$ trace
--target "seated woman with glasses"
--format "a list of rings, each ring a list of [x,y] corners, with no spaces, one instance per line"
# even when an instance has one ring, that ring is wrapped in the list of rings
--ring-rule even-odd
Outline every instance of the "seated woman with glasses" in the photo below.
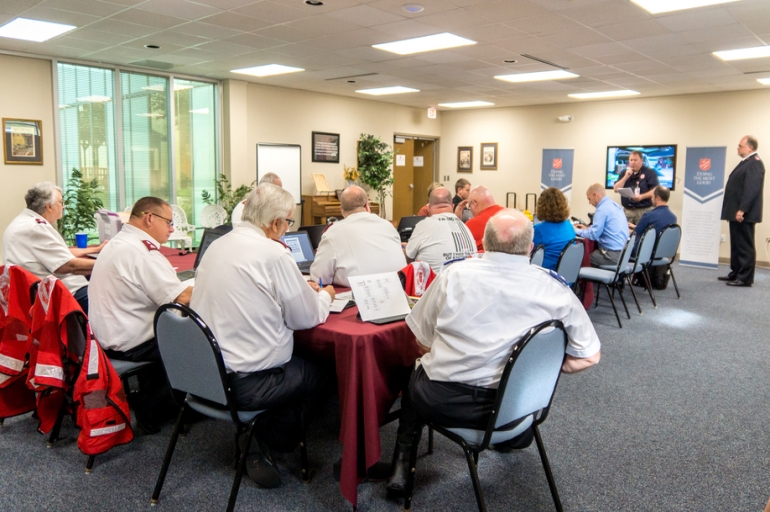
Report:
[[[537,204],[536,215],[541,222],[535,225],[533,243],[535,247],[542,244],[545,250],[542,267],[555,270],[561,252],[568,242],[576,236],[573,226],[569,220],[569,204],[564,194],[558,189],[551,187],[542,192]]]

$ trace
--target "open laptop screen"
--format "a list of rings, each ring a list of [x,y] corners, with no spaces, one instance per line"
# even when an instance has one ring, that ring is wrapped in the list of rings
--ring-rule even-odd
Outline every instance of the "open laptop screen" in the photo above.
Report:
[[[285,234],[281,239],[290,249],[293,257],[298,265],[307,265],[314,261],[314,256],[313,249],[308,236],[307,232],[298,231]]]

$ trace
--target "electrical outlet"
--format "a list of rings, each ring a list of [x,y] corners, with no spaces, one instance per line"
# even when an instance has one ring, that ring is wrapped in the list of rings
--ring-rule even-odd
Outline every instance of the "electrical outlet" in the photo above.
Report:
[[[720,243],[726,243],[726,236],[725,234],[721,234],[720,237]],[[770,239],[767,240],[770,241]]]

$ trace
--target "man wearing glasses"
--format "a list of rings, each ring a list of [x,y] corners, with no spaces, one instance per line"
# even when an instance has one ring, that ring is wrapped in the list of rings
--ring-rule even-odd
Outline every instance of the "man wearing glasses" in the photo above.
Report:
[[[143,197],[134,204],[129,221],[101,252],[93,270],[88,294],[91,306],[89,317],[94,334],[110,358],[131,361],[161,361],[153,330],[154,314],[159,306],[171,302],[189,304],[193,288],[179,280],[173,267],[159,249],[174,231],[171,208],[167,202],[156,197]],[[133,402],[138,424],[147,434],[158,433],[164,404],[172,399],[161,364],[157,364],[154,369],[140,373],[140,387],[146,396]]]
[[[340,208],[344,219],[329,226],[323,235],[310,270],[311,279],[317,282],[349,287],[349,277],[388,272],[397,272],[406,266],[406,260],[402,248],[399,234],[390,222],[372,213],[366,192],[358,186],[350,186],[344,190],[340,197]]]
[[[41,279],[51,274],[60,279],[77,301],[85,313],[89,314],[88,293],[88,282],[84,276],[90,275],[95,261],[85,255],[101,251],[105,244],[87,248],[68,248],[64,240],[57,230],[56,223],[63,216],[64,206],[61,189],[51,182],[41,182],[30,188],[25,196],[26,207],[8,226],[3,236],[4,263],[18,265]]]

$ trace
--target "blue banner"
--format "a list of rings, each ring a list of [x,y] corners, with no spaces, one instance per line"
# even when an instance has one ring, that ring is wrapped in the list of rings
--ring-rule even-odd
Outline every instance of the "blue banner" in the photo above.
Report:
[[[682,237],[680,249],[680,264],[713,269],[718,268],[720,236],[720,219],[725,180],[726,147],[687,147],[684,183],[683,213],[681,222],[682,230]]]
[[[569,200],[571,195],[573,177],[574,149],[543,149],[542,171],[541,178],[541,190],[551,187],[557,188],[565,194]]]

